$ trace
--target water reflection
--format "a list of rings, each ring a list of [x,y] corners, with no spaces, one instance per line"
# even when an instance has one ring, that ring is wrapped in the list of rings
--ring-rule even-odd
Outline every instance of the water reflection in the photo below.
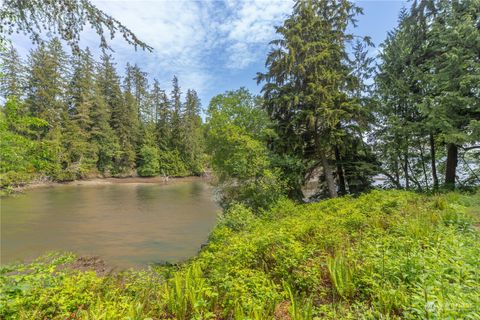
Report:
[[[20,259],[29,259],[53,250],[74,251],[81,255],[99,255],[108,262],[119,267],[137,266],[162,261],[176,262],[193,256],[207,239],[209,233],[215,223],[218,208],[213,201],[210,187],[201,180],[166,185],[146,184],[121,184],[90,186],[62,186],[32,190],[21,196],[3,199],[1,205],[1,263],[7,263]]]

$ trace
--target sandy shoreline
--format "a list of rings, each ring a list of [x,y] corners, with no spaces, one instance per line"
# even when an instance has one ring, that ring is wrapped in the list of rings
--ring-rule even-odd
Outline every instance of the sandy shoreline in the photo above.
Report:
[[[22,192],[33,189],[69,185],[75,185],[79,186],[88,185],[99,185],[122,184],[167,184],[188,182],[199,180],[209,181],[208,177],[195,176],[179,177],[171,177],[167,178],[162,176],[150,177],[140,177],[121,177],[95,178],[61,182],[48,181],[34,182],[13,188],[13,193]]]

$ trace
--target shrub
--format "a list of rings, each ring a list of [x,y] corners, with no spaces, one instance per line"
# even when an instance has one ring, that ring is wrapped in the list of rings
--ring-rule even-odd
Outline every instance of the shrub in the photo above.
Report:
[[[138,174],[145,177],[150,176],[157,176],[160,172],[160,165],[159,160],[160,162],[159,152],[157,148],[153,146],[144,145],[141,149],[139,154],[140,158],[139,165],[137,169]]]
[[[190,174],[185,164],[181,158],[180,153],[176,150],[171,150],[167,151],[161,151],[159,157],[159,171],[162,175],[178,177],[187,176]]]
[[[219,222],[219,226],[225,226],[229,228],[234,231],[242,231],[247,227],[252,225],[255,220],[255,216],[251,210],[240,204],[236,203],[231,206],[223,215]]]

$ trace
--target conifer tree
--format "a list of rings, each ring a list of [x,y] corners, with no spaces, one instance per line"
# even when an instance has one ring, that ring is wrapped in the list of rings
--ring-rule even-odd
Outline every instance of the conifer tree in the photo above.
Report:
[[[175,149],[181,147],[180,142],[182,138],[182,134],[181,121],[182,113],[181,90],[178,82],[178,78],[174,75],[172,82],[172,89],[170,97],[171,128],[171,133],[172,133],[171,137],[170,146]]]
[[[390,33],[382,46],[383,50],[381,56],[382,62],[376,80],[379,103],[376,114],[379,120],[376,140],[379,156],[386,167],[383,173],[390,177],[391,183],[398,187],[403,186],[408,189],[410,187],[411,179],[409,165],[411,161],[410,154],[411,137],[416,135],[412,132],[417,126],[416,108],[410,100],[410,88],[414,82],[412,68],[408,62],[411,51],[411,44],[408,33],[403,28],[407,18],[407,14],[405,10],[401,15],[399,28]]]
[[[155,79],[153,85],[151,96],[151,101],[155,114],[157,144],[161,150],[167,150],[169,146],[171,137],[171,127],[170,129],[171,116],[168,98],[164,90],[161,89],[158,80]]]
[[[384,169],[382,172],[398,187],[425,189],[438,188],[441,180],[437,173],[437,162],[444,169],[445,175],[444,182],[447,187],[452,188],[458,179],[457,168],[459,159],[464,157],[465,152],[459,153],[464,149],[468,151],[476,149],[476,141],[480,140],[478,121],[480,117],[479,97],[477,88],[480,84],[475,74],[480,68],[478,53],[480,34],[477,21],[480,9],[476,1],[455,2],[440,0],[430,0],[419,2],[414,2],[410,11],[404,10],[401,15],[399,25],[389,36],[383,45],[382,61],[376,81],[379,104],[377,111],[380,118],[380,126],[376,132],[378,152],[382,159]],[[468,171],[473,171],[465,160]],[[471,175],[463,171],[462,176]]]
[[[132,119],[137,119],[137,114],[132,111],[131,105],[133,102],[133,97],[129,94],[124,95],[120,86],[120,79],[117,73],[109,55],[103,54],[98,77],[98,82],[100,90],[105,100],[108,109],[111,115],[110,124],[116,135],[120,146],[120,150],[115,159],[115,170],[120,173],[124,172],[127,173],[133,168],[135,161],[135,151],[133,143],[134,139],[132,132]]]
[[[340,137],[346,134],[341,122],[350,121],[357,112],[360,104],[347,93],[356,82],[351,78],[346,45],[354,37],[347,32],[347,26],[355,24],[355,17],[362,10],[349,1],[313,0],[297,0],[293,12],[276,31],[280,38],[271,42],[275,47],[267,57],[266,64],[268,71],[264,74],[258,74],[257,81],[266,83],[263,88],[266,110],[273,121],[279,138],[276,147],[278,153],[293,155],[304,160],[307,170],[321,165],[329,196],[337,197],[337,186],[331,164],[335,147]],[[305,170],[302,175],[306,175]]]
[[[146,122],[143,116],[147,103],[147,81],[145,76],[136,65],[134,67],[127,62],[125,77],[123,83],[124,100],[126,105],[126,110],[130,123],[130,130],[131,144],[135,146],[140,146],[142,143],[142,137],[145,133],[144,123]]]
[[[68,118],[64,119],[62,126],[64,127],[62,140],[69,159],[68,163],[74,165],[73,171],[80,173],[81,169],[92,170],[85,165],[93,163],[95,165],[94,154],[87,155],[88,152],[92,152],[88,145],[91,123],[90,117],[92,92],[91,87],[93,83],[93,62],[89,52],[82,52],[77,56],[72,58],[72,62],[73,70],[71,79],[67,89],[67,102]]]
[[[61,39],[65,40],[70,47],[75,50],[79,50],[80,35],[86,26],[90,27],[96,32],[100,39],[100,46],[104,49],[109,47],[106,36],[109,35],[111,39],[118,33],[123,37],[126,42],[136,48],[139,47],[144,50],[152,51],[154,49],[138,39],[134,33],[113,17],[100,10],[88,0],[69,0],[55,1],[33,0],[26,1],[22,0],[4,0],[0,5],[0,19],[2,23],[0,30],[0,42],[5,40],[7,35],[17,32],[22,32],[29,35],[34,43],[39,44],[43,42],[43,35],[52,33],[58,34]]]
[[[188,89],[186,95],[185,110],[182,123],[184,132],[183,137],[183,156],[191,172],[197,174],[201,173],[202,167],[202,155],[203,151],[202,144],[203,134],[201,124],[202,121],[200,115],[201,103],[195,90]]]
[[[152,115],[150,111],[148,92],[148,83],[147,74],[140,69],[136,64],[132,66],[127,62],[124,84],[125,90],[131,93],[134,99],[137,109],[138,119],[147,122],[152,120]]]
[[[0,72],[1,75],[0,80],[0,93],[2,97],[6,100],[10,97],[22,98],[24,93],[25,87],[25,67],[21,58],[16,49],[12,46],[4,50],[0,51],[0,58],[2,62]]]
[[[449,188],[455,187],[459,155],[463,148],[479,148],[478,143],[480,139],[480,91],[480,79],[478,75],[480,71],[480,27],[479,23],[480,9],[479,2],[474,0],[460,1],[453,1],[440,0],[431,2],[431,6],[416,4],[412,10],[412,18],[427,16],[432,22],[428,31],[428,51],[432,55],[426,59],[422,69],[430,71],[424,76],[431,87],[432,96],[426,112],[431,126],[436,128],[439,133],[441,142],[446,145],[445,185]]]
[[[61,43],[57,38],[46,44],[42,44],[35,50],[31,51],[29,58],[29,65],[27,89],[27,105],[33,116],[46,120],[52,128],[60,126],[62,121],[67,117],[67,111],[65,98],[67,82],[67,71],[68,62],[66,53],[63,51]]]
[[[97,152],[97,168],[99,171],[107,176],[115,172],[115,161],[121,154],[120,146],[118,138],[114,131],[110,125],[111,115],[110,109],[105,100],[101,86],[103,79],[98,73],[99,69],[95,75],[94,97],[90,117],[92,123],[90,137],[91,147]]]

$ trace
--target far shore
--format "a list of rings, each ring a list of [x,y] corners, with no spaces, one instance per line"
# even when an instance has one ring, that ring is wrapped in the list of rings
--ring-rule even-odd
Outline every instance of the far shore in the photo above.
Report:
[[[13,193],[22,192],[33,189],[58,186],[73,185],[83,186],[86,185],[100,185],[123,184],[166,184],[188,182],[196,180],[209,180],[209,176],[197,176],[175,177],[156,176],[150,177],[131,176],[129,177],[105,177],[89,178],[70,181],[33,181],[24,185],[18,186],[12,188]]]

